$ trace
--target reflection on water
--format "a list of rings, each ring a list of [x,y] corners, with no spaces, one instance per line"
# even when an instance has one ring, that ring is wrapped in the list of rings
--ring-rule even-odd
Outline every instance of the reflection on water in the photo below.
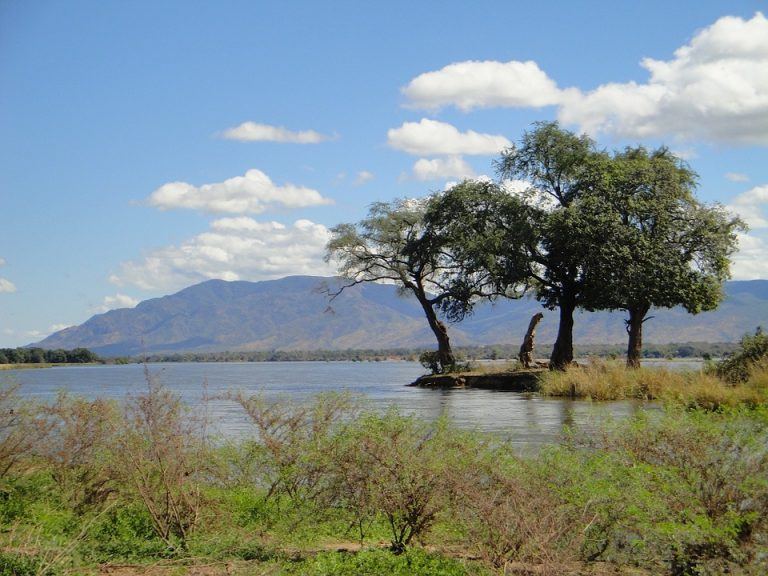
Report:
[[[381,411],[395,405],[401,412],[429,419],[445,414],[461,427],[499,433],[524,450],[558,441],[565,428],[591,429],[604,420],[624,418],[642,408],[642,403],[629,401],[605,403],[541,398],[535,395],[489,390],[433,390],[403,386],[424,372],[418,363],[402,362],[355,363],[351,362],[282,362],[277,363],[169,363],[148,365],[151,375],[191,404],[199,404],[205,394],[212,396],[235,390],[261,394],[268,400],[288,399],[299,402],[307,400],[319,392],[346,391],[364,395],[371,408]],[[20,382],[23,396],[51,401],[60,390],[87,397],[123,398],[128,394],[141,392],[145,385],[143,365],[120,366],[89,366],[0,372],[0,381]],[[211,400],[207,410],[217,429],[224,435],[236,437],[250,433],[250,425],[238,405],[224,400]]]

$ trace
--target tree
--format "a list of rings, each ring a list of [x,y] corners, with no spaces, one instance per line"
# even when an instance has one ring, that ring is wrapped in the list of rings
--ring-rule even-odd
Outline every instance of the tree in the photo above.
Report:
[[[650,308],[682,306],[691,313],[715,309],[722,298],[722,284],[729,276],[730,255],[736,250],[736,232],[744,227],[741,221],[728,215],[722,207],[703,205],[695,199],[696,173],[664,147],[651,152],[640,146],[615,154],[604,167],[603,177],[596,190],[576,201],[585,224],[578,230],[577,244],[586,246],[584,307],[591,310],[600,309],[626,310],[629,317],[626,321],[628,335],[627,366],[638,368],[642,349],[642,328]]]
[[[449,371],[455,362],[446,326],[437,315],[441,308],[452,322],[471,312],[473,299],[487,293],[492,283],[485,270],[478,273],[462,273],[462,262],[447,251],[443,239],[433,234],[424,224],[425,200],[402,200],[387,203],[381,202],[371,205],[367,218],[356,224],[341,224],[331,229],[331,238],[326,248],[326,261],[337,260],[339,275],[348,281],[331,295],[338,296],[344,289],[365,282],[389,281],[395,283],[403,294],[413,294],[421,306],[438,344],[438,371]]]
[[[519,147],[513,147],[505,151],[497,162],[497,172],[502,179],[523,180],[529,188],[520,197],[526,209],[516,211],[520,218],[518,222],[510,221],[509,227],[521,227],[531,231],[530,240],[523,245],[531,278],[535,283],[537,299],[550,309],[560,309],[558,331],[550,360],[550,369],[563,369],[573,361],[573,314],[583,303],[585,281],[583,261],[585,256],[584,247],[577,242],[581,228],[587,224],[578,207],[578,200],[593,190],[600,179],[608,155],[597,150],[593,141],[585,135],[579,136],[562,128],[555,122],[536,123],[533,130],[525,133]],[[512,280],[519,276],[513,272]]]

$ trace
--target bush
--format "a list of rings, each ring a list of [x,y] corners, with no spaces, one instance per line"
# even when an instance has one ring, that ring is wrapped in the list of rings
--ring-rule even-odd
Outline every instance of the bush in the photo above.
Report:
[[[200,520],[202,505],[201,489],[208,460],[205,426],[181,400],[179,396],[165,389],[146,372],[147,391],[129,399],[115,434],[114,459],[121,483],[127,491],[126,495],[143,504],[150,517],[155,532],[169,548],[180,547],[186,549],[188,539]]]
[[[716,374],[728,382],[737,383],[747,381],[755,367],[768,360],[768,337],[759,326],[753,335],[746,334],[741,340],[738,350],[717,364],[715,368]]]
[[[584,550],[584,559],[605,558],[622,564],[639,563],[657,572],[664,568],[673,574],[709,574],[749,569],[746,574],[762,574],[768,567],[768,518],[765,514],[768,506],[768,412],[726,411],[722,413],[671,410],[661,414],[645,414],[605,431],[603,436],[587,442],[585,449],[575,446],[566,451],[554,450],[556,457],[548,459],[552,481],[562,486],[564,497],[594,515]]]
[[[366,550],[355,554],[333,552],[323,553],[289,567],[284,573],[305,576],[379,576],[383,574],[390,576],[459,576],[478,575],[477,567],[471,570],[458,561],[416,550],[397,555],[381,550]]]
[[[53,568],[47,568],[44,560],[32,555],[3,551],[0,554],[0,576],[54,576],[56,573]]]
[[[77,513],[81,514],[90,508],[100,508],[115,491],[115,473],[110,446],[117,416],[116,406],[107,401],[99,399],[91,401],[80,398],[73,398],[62,392],[53,405],[44,407],[42,412],[51,430],[48,440],[38,451],[51,467],[51,472],[63,498],[67,500]]]

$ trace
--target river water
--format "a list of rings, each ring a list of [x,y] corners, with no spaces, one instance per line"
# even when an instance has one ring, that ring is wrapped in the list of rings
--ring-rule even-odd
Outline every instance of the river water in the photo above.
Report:
[[[267,363],[172,363],[150,364],[146,367],[151,377],[177,393],[190,405],[200,405],[204,396],[215,396],[230,391],[260,394],[267,400],[307,401],[320,392],[345,391],[365,396],[366,406],[383,411],[394,405],[403,413],[429,419],[445,414],[461,427],[499,433],[523,450],[557,442],[566,428],[578,427],[588,430],[606,420],[624,418],[648,405],[633,401],[598,403],[580,400],[541,398],[536,395],[476,389],[436,390],[405,386],[425,371],[417,362],[289,362]],[[86,398],[98,397],[120,399],[146,390],[145,368],[141,364],[57,367],[45,369],[12,370],[0,372],[0,383],[19,383],[22,396],[51,402],[61,389]],[[225,436],[236,437],[250,434],[251,428],[240,407],[232,402],[221,399],[208,401],[207,412],[216,430]]]

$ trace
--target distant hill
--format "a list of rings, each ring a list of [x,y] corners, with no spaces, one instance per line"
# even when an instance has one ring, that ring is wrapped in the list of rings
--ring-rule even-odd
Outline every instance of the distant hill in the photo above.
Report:
[[[101,355],[110,356],[191,351],[258,350],[378,349],[432,345],[434,341],[418,304],[414,299],[399,296],[392,285],[364,284],[349,289],[331,303],[321,287],[336,282],[333,278],[293,276],[278,280],[257,282],[211,280],[192,286],[172,295],[145,301],[130,309],[118,309],[94,316],[83,324],[53,334],[35,345],[45,348],[88,348]],[[768,326],[768,280],[729,282],[726,286],[726,299],[717,311],[691,316],[681,309],[651,311],[653,319],[646,323],[644,340],[655,343],[682,342],[733,342],[759,325]],[[470,318],[449,328],[454,345],[519,343],[532,315],[543,308],[534,299],[480,305]],[[626,338],[623,322],[624,313],[577,313],[575,320],[575,341],[583,344],[624,342]],[[543,345],[554,341],[557,327],[557,311],[546,311],[536,339]]]

